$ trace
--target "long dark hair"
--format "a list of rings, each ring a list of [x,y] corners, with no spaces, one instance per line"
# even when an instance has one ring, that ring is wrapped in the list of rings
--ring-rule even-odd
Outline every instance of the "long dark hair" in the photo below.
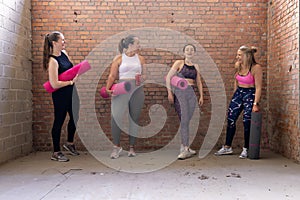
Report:
[[[124,49],[127,49],[129,45],[129,44],[133,44],[134,43],[134,39],[137,37],[133,35],[130,35],[125,38],[121,39],[121,41],[119,43],[119,51],[121,54],[124,53]]]
[[[56,31],[49,34],[45,35],[44,42],[43,61],[43,69],[46,70],[48,69],[48,65],[50,56],[53,52],[53,41],[55,41],[57,42],[61,36],[61,33],[57,31]]]

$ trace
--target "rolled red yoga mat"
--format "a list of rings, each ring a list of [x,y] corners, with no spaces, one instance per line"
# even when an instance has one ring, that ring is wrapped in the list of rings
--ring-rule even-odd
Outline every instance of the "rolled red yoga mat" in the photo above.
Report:
[[[131,89],[131,85],[130,82],[125,81],[123,82],[122,82],[115,84],[112,85],[111,90],[113,90],[113,95],[119,95],[128,93]],[[108,98],[109,96],[106,91],[106,87],[103,86],[100,90],[100,95],[104,98]]]
[[[183,90],[187,88],[188,87],[188,83],[186,79],[176,76],[173,76],[171,79],[171,85],[172,85],[178,88]],[[166,77],[165,78],[166,80]]]
[[[58,76],[58,80],[61,81],[69,81],[73,79],[77,74],[80,75],[84,73],[90,69],[91,69],[91,67],[87,60],[85,60],[80,63],[74,66],[68,70],[62,73]],[[51,93],[59,89],[55,89],[51,86],[50,81],[48,81],[44,83],[43,86],[46,90],[47,92]]]

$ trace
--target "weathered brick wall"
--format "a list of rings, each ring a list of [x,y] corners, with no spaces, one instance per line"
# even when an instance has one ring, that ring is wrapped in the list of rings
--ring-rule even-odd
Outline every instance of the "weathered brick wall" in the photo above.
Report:
[[[46,93],[42,86],[47,79],[47,73],[42,70],[42,60],[43,36],[50,31],[57,30],[63,32],[67,41],[67,50],[74,63],[78,63],[87,57],[98,45],[103,43],[106,39],[114,36],[126,30],[148,27],[157,27],[170,29],[191,37],[205,49],[217,66],[225,85],[227,102],[231,97],[233,90],[233,77],[234,69],[233,65],[237,49],[242,45],[253,45],[258,47],[257,60],[264,68],[266,73],[267,59],[267,1],[237,0],[224,1],[218,0],[205,0],[193,1],[189,0],[153,1],[116,0],[94,1],[73,1],[69,0],[49,1],[32,0],[33,74],[33,135],[35,148],[39,150],[50,150],[52,145],[50,133],[53,119],[53,108],[50,94]],[[177,131],[179,125],[177,117],[173,109],[167,102],[167,93],[165,88],[156,84],[148,84],[145,89],[146,99],[140,123],[144,125],[149,123],[148,109],[151,105],[158,104],[163,105],[168,115],[167,121],[161,132],[151,138],[138,140],[138,148],[143,149],[159,148],[167,143]],[[151,48],[151,42],[143,38],[142,44],[146,44],[142,52],[148,63],[157,63],[166,64],[158,71],[154,71],[158,68],[148,69],[151,76],[159,77],[159,75],[166,74],[169,68],[176,58],[180,58],[180,52],[178,55],[158,49]],[[211,118],[211,109],[210,90],[218,90],[217,85],[213,88],[208,88],[206,84],[209,80],[203,80],[205,100],[198,132],[192,146],[195,148],[199,148],[206,134]],[[98,120],[105,133],[110,137],[110,101],[101,99],[95,90],[95,108]],[[94,57],[93,66],[99,66],[107,62],[107,69],[100,77],[98,81],[98,89],[105,83],[111,58],[116,55],[117,39],[104,50],[107,56],[102,56],[100,61]],[[233,146],[243,146],[243,132],[240,125]],[[266,105],[266,82],[264,82],[264,88],[262,100],[262,105]],[[217,145],[221,145],[224,141],[225,122],[221,137]],[[62,142],[66,141],[66,126],[63,130]],[[173,40],[174,45],[183,41]],[[126,136],[122,142],[127,143]],[[212,80],[217,83],[221,80]],[[216,79],[212,75],[211,79]],[[182,47],[184,43],[178,46]]]
[[[299,98],[299,0],[277,0],[275,1],[269,1],[268,18],[268,27],[269,31],[268,36],[268,96],[269,101],[268,110],[268,131],[272,149],[288,157],[300,161],[299,152]]]
[[[31,11],[30,13],[31,4],[30,0],[1,0],[0,3],[0,163],[17,157],[26,154],[32,150],[32,82],[31,43]]]

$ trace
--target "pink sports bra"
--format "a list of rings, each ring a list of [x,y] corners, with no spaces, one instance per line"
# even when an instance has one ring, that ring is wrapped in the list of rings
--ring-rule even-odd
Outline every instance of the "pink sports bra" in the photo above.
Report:
[[[250,70],[247,75],[244,76],[242,75],[237,74],[236,77],[237,82],[238,80],[238,84],[247,85],[253,85],[255,84],[255,80],[254,77],[250,72]]]

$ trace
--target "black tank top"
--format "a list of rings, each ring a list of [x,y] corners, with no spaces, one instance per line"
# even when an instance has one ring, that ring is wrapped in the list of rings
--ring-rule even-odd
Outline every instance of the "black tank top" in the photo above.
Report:
[[[57,60],[59,66],[58,69],[58,75],[64,72],[73,67],[73,65],[70,61],[68,57],[62,51],[60,56],[49,55],[52,57]],[[52,93],[52,97],[55,98],[65,98],[72,99],[72,94],[74,85],[70,85],[60,88],[56,91]]]
[[[179,77],[191,79],[195,80],[197,76],[197,71],[194,66],[190,66],[186,64],[184,64],[184,65],[178,74]]]
[[[70,61],[68,57],[67,57],[62,51],[60,56],[49,55],[51,56],[49,57],[52,57],[57,60],[59,66],[58,69],[58,75],[73,67],[73,65]]]

